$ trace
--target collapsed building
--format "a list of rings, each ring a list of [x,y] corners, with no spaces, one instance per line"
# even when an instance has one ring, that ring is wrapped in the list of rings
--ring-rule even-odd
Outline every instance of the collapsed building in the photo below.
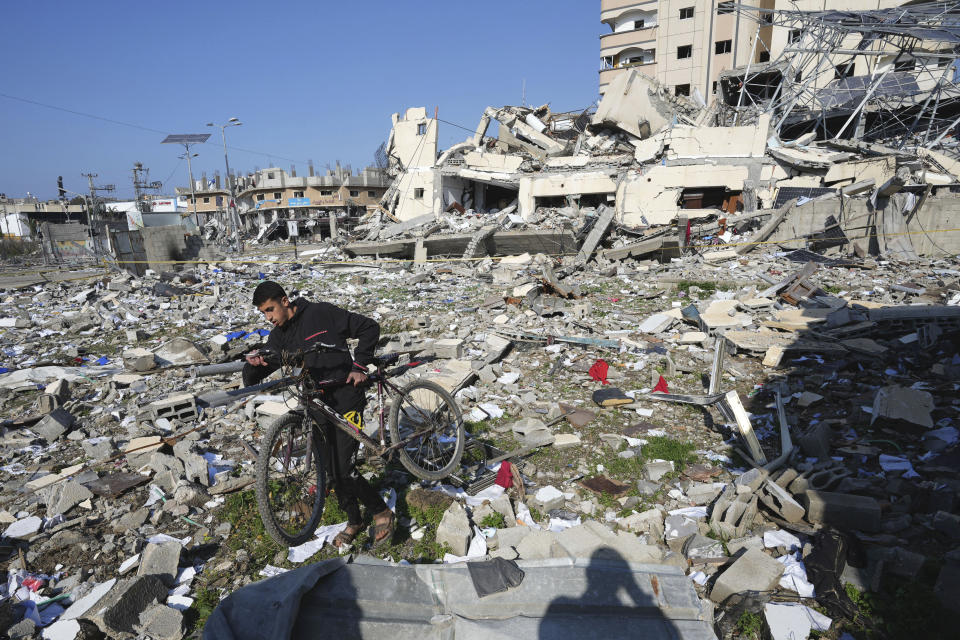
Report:
[[[955,236],[944,232],[957,228],[956,188],[960,174],[955,131],[960,122],[955,48],[960,41],[960,9],[949,3],[922,3],[891,9],[861,12],[768,10],[741,6],[742,15],[782,29],[758,30],[752,46],[768,48],[761,38],[787,32],[789,43],[777,59],[724,72],[712,103],[673,94],[635,69],[614,77],[596,108],[574,113],[554,113],[547,104],[537,108],[510,106],[485,109],[473,135],[441,153],[437,150],[438,122],[419,107],[394,116],[387,151],[394,180],[375,212],[356,230],[363,235],[345,248],[349,254],[403,257],[464,254],[470,256],[528,250],[562,253],[579,248],[590,231],[606,235],[607,256],[666,258],[684,250],[719,244],[745,252],[761,243],[862,256],[870,254],[908,258],[956,253],[960,248]]]

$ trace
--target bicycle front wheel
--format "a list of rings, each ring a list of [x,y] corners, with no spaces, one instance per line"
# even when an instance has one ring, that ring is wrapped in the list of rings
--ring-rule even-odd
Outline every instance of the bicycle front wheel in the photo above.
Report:
[[[427,480],[441,480],[450,475],[459,464],[463,453],[465,438],[461,412],[453,397],[438,384],[423,379],[412,383],[403,388],[393,404],[389,417],[389,427],[391,439],[394,444],[405,442],[398,450],[399,459],[405,468],[419,478]]]
[[[280,417],[268,427],[256,465],[256,492],[258,509],[266,531],[278,543],[290,546],[303,544],[313,536],[322,514],[325,500],[324,474],[318,433],[314,429],[312,418],[306,415],[291,413]]]

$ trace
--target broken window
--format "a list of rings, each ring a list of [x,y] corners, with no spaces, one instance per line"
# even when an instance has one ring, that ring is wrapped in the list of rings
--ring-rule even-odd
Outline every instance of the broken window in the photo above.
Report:
[[[730,53],[732,50],[732,40],[724,40],[715,42],[715,53],[717,55]]]
[[[840,79],[853,76],[855,70],[853,61],[847,62],[836,65],[835,72],[835,79],[839,80]]]
[[[789,43],[795,43],[801,40],[802,34],[802,29],[793,29],[789,31],[788,40]]]
[[[690,96],[690,84],[680,84],[675,86],[675,95],[680,96]]]
[[[735,2],[731,0],[724,1],[718,2],[717,9],[717,14],[720,15],[727,14],[731,14],[735,12]]]
[[[614,60],[614,56],[604,56],[602,58],[601,69],[611,69],[615,67]]]
[[[321,190],[319,195],[329,197],[333,195],[333,191],[331,190]]]
[[[377,197],[376,196],[376,191],[372,190],[368,190],[367,192],[367,196],[371,198]]]
[[[684,59],[692,57],[692,45],[682,45],[677,48],[677,59]]]
[[[694,14],[694,7],[680,8],[680,20],[693,18]]]
[[[424,189],[422,188],[415,188],[414,191],[414,198],[418,199],[422,199],[424,196]]]
[[[280,192],[274,192],[273,196],[275,200],[280,200],[282,196],[282,193]]]
[[[417,135],[425,135],[426,133],[426,123],[419,123],[417,127]]]
[[[762,63],[769,62],[770,58],[770,51],[761,51],[758,55],[758,62]]]
[[[304,191],[294,191],[294,196],[292,196],[296,198],[300,198],[304,197]]]
[[[916,67],[916,60],[912,58],[909,58],[897,61],[894,65],[894,71],[914,71]]]
[[[270,180],[274,179],[274,173],[270,172],[267,174],[267,178]]]
[[[265,194],[264,194],[260,193],[262,194],[257,194],[257,200],[259,201],[263,201],[265,198]]]
[[[715,81],[712,84],[712,93],[715,94],[717,93],[718,83],[719,82]]]
[[[359,195],[359,190],[350,190],[350,196],[353,197],[358,197]]]
[[[639,20],[635,20],[634,22],[633,29],[636,30],[643,29],[645,25],[645,20],[641,19]]]
[[[210,202],[210,198],[208,197],[204,197],[203,200],[204,203],[208,203]]]

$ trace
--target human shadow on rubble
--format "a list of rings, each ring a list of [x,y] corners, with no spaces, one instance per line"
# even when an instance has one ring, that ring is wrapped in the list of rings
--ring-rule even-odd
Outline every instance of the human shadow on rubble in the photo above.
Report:
[[[610,547],[602,547],[593,552],[585,569],[586,586],[582,593],[569,592],[583,583],[575,577],[557,580],[551,586],[551,592],[560,594],[551,601],[540,622],[538,636],[539,640],[555,640],[559,638],[674,638],[683,636],[674,623],[665,616],[661,608],[668,598],[656,573],[634,572],[620,553]]]

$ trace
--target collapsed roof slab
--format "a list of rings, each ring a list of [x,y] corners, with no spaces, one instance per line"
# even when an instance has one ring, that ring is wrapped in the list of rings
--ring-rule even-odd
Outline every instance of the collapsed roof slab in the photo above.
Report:
[[[765,155],[770,119],[770,114],[762,114],[755,126],[723,127],[703,127],[675,126],[668,133],[666,139],[666,158],[671,159],[736,158],[760,158]]]
[[[503,172],[512,173],[518,170],[524,159],[522,156],[511,154],[485,153],[473,151],[464,155],[464,163],[468,168],[486,171]]]
[[[576,253],[579,246],[571,230],[521,230],[496,232],[483,241],[488,255],[494,256],[541,253],[555,255]],[[378,242],[357,242],[346,245],[343,250],[349,257],[372,256],[387,258],[408,259],[413,258],[418,239],[411,238]],[[469,245],[474,233],[435,235],[420,240],[428,256],[461,256]]]
[[[616,76],[608,86],[592,120],[592,124],[614,126],[640,139],[648,138],[671,122],[674,116],[674,107],[658,95],[656,81],[634,70]]]

